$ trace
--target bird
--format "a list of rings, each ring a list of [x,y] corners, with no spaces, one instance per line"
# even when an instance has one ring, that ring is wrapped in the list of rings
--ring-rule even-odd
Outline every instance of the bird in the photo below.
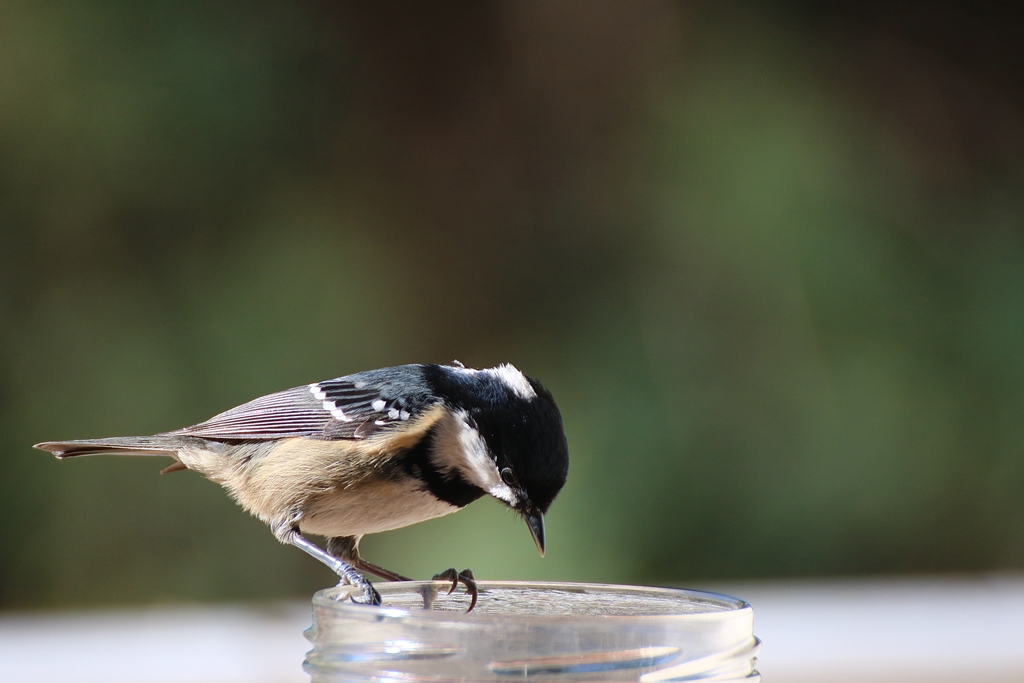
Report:
[[[298,547],[336,572],[342,584],[351,585],[353,602],[380,606],[382,597],[361,571],[395,582],[410,579],[362,559],[358,548],[363,535],[391,530],[455,512],[488,494],[523,518],[542,557],[545,552],[545,514],[568,479],[568,446],[558,406],[549,390],[508,363],[477,370],[456,361],[451,364],[410,364],[363,371],[262,396],[188,427],[147,436],[40,442],[33,446],[62,458],[106,454],[173,457],[174,461],[162,473],[191,469],[222,485],[241,507],[267,524],[278,541]],[[472,598],[469,610],[476,606],[478,591],[472,571],[451,568],[433,578],[452,582],[450,594],[462,583]],[[307,540],[307,534],[326,537],[325,548]]]

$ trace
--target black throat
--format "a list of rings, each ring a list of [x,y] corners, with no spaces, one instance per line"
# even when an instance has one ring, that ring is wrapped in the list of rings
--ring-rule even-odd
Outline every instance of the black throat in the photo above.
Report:
[[[424,487],[439,500],[459,508],[466,506],[483,496],[486,492],[463,478],[457,469],[442,471],[430,457],[437,431],[431,429],[424,438],[420,439],[415,445],[402,453],[398,459],[399,467],[409,476],[423,483]]]

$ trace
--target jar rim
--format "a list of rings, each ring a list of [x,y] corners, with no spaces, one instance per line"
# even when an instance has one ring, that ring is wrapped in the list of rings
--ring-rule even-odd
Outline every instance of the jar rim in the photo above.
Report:
[[[636,621],[642,623],[662,621],[696,621],[736,618],[741,614],[753,610],[747,601],[719,593],[689,589],[618,584],[535,581],[476,581],[481,592],[480,600],[485,600],[487,590],[514,589],[531,589],[608,594],[616,593],[680,599],[688,598],[713,605],[718,608],[701,611],[655,614],[547,614],[523,612],[460,612],[448,610],[411,609],[386,605],[388,593],[416,592],[429,586],[442,587],[451,585],[444,581],[415,581],[411,582],[383,582],[376,584],[386,603],[380,607],[355,603],[346,598],[356,590],[346,585],[339,585],[318,591],[313,598],[313,606],[346,614],[367,616],[373,615],[407,619],[420,619],[430,621],[447,621],[454,620],[483,623],[497,619],[523,621],[542,619],[547,622],[569,621],[580,622]]]

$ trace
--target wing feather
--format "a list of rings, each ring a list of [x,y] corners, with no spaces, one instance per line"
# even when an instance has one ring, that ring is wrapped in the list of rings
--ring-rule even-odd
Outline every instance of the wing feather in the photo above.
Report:
[[[199,437],[214,440],[267,440],[294,437],[330,439],[364,439],[376,431],[413,418],[432,403],[424,392],[415,392],[411,395],[399,395],[393,375],[383,376],[388,381],[374,382],[376,376],[369,372],[298,387],[260,397],[217,415],[201,423],[168,433]]]

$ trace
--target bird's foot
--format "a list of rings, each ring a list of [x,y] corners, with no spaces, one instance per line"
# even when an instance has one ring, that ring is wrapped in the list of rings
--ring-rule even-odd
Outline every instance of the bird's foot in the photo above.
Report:
[[[353,603],[377,606],[382,605],[382,599],[379,593],[368,580],[357,572],[353,570],[344,574],[341,578],[339,585],[346,585],[351,586],[363,594],[359,600],[354,592],[349,597]]]
[[[382,597],[369,581],[366,581],[364,586],[360,587],[363,593],[363,597],[358,601],[354,595],[351,598],[352,602],[359,604],[363,604],[375,606],[380,606],[382,603]]]
[[[362,594],[362,600],[357,600],[355,596],[351,596],[352,601],[358,604],[380,605],[382,601],[380,595],[368,580],[346,561],[332,555],[323,550],[303,537],[300,532],[297,525],[298,516],[288,519],[286,524],[281,525],[274,529],[274,533],[282,542],[294,545],[321,562],[330,568],[340,577],[339,585],[349,585],[359,590]]]
[[[433,577],[432,581],[451,581],[451,587],[446,594],[450,594],[455,591],[460,583],[465,584],[467,593],[471,598],[471,602],[469,607],[467,613],[473,610],[477,603],[478,597],[478,588],[473,573],[470,569],[466,569],[459,573],[455,568],[451,568],[443,572],[437,574]],[[433,601],[436,596],[436,591],[431,591],[431,595],[424,594],[425,608],[431,609]]]

